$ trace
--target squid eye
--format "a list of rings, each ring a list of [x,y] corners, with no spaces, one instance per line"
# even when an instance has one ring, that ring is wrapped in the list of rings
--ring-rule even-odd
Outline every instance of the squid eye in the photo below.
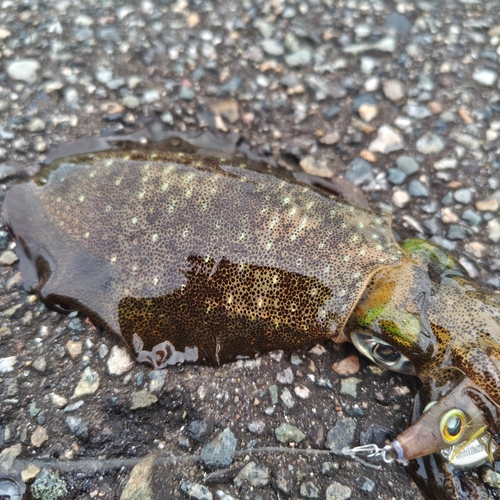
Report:
[[[457,441],[460,437],[462,433],[465,428],[466,422],[466,416],[462,411],[457,409],[453,409],[448,412],[441,418],[440,425],[440,429],[443,440],[447,443],[453,443]]]
[[[401,358],[401,354],[395,349],[391,346],[379,343],[374,345],[372,349],[372,355],[376,358],[381,362],[387,364],[385,365],[390,365],[398,362]]]
[[[361,332],[353,332],[351,335],[351,341],[360,352],[376,363],[385,368],[397,372],[415,375],[415,369],[410,360],[391,345],[371,335]]]

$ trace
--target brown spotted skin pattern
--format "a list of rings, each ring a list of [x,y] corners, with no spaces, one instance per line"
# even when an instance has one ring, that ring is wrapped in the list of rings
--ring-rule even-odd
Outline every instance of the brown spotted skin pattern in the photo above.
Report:
[[[50,305],[58,304],[83,310],[95,323],[124,338],[129,347],[138,346],[133,334],[143,343],[143,351],[152,351],[166,340],[178,351],[197,346],[200,360],[216,363],[277,348],[293,349],[329,338],[338,339],[350,313],[370,277],[379,269],[400,264],[405,257],[394,241],[388,218],[352,205],[304,184],[283,179],[279,175],[233,166],[224,160],[179,153],[132,151],[126,153],[112,151],[59,160],[44,186],[31,182],[13,187],[5,199],[4,214],[8,225],[17,242],[25,281]]]

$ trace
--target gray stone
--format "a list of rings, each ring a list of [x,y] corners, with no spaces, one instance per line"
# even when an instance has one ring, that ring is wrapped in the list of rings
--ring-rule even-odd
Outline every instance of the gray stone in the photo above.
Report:
[[[407,175],[412,175],[420,170],[420,164],[412,156],[406,155],[401,155],[396,159],[396,163],[397,167]]]
[[[357,157],[350,163],[349,168],[345,176],[346,180],[347,180],[353,184],[359,186],[363,184],[368,184],[374,180],[374,175],[372,165],[364,159]]]
[[[422,136],[419,139],[416,144],[416,147],[419,152],[423,154],[435,154],[441,152],[445,147],[445,143],[443,139],[438,135],[431,132],[427,132]]]
[[[151,89],[147,90],[143,93],[143,94],[142,98],[145,103],[152,103],[156,102],[160,100],[160,93],[158,89],[154,88]],[[188,88],[186,87],[181,87],[181,91],[182,89],[183,88]]]
[[[268,390],[270,395],[272,404],[274,405],[278,404],[278,386],[273,384],[274,385],[269,386]]]
[[[0,180],[2,180],[14,175],[16,175],[18,171],[14,166],[10,165],[1,165],[0,168]]]
[[[466,221],[471,225],[474,226],[478,226],[482,221],[483,220],[482,216],[472,209],[468,209],[463,212],[461,218]]]
[[[236,449],[237,441],[231,429],[226,428],[212,441],[201,450],[201,457],[206,466],[217,467],[228,467],[232,462],[232,455]]]
[[[42,500],[57,500],[67,495],[68,491],[66,481],[60,477],[58,473],[48,468],[43,468],[39,473],[31,486],[31,492],[34,498]]]
[[[113,78],[113,79],[106,83],[106,87],[111,90],[116,90],[120,88],[121,87],[126,85],[125,79],[121,77],[116,77],[118,78]]]
[[[392,127],[388,125],[382,125],[377,132],[377,137],[369,146],[369,150],[373,152],[381,152],[379,153],[387,154],[404,148],[404,143],[402,135],[398,132]]]
[[[400,185],[404,183],[407,177],[406,173],[397,168],[389,168],[388,171],[388,179],[391,183],[396,185]]]
[[[264,433],[266,426],[264,421],[262,420],[254,420],[248,423],[247,430],[253,434],[260,434]]]
[[[489,239],[496,243],[500,241],[500,218],[497,218],[490,220],[487,225],[488,235]]]
[[[293,442],[298,443],[302,441],[306,437],[304,433],[298,428],[288,423],[284,422],[279,425],[275,430],[275,435],[278,441],[285,443]]]
[[[26,126],[26,130],[30,132],[39,132],[45,130],[46,126],[46,124],[43,120],[38,117],[34,117],[36,118],[31,119]]]
[[[234,479],[234,483],[237,487],[241,487],[246,480],[250,486],[255,487],[261,487],[266,486],[269,482],[269,469],[263,465],[259,465],[252,461],[251,461],[242,469]]]
[[[7,68],[7,75],[14,80],[23,81],[29,84],[34,83],[37,79],[37,72],[40,68],[40,64],[37,60],[33,59],[20,59],[15,61],[9,62],[6,64]]]
[[[293,383],[294,377],[292,369],[289,367],[282,371],[283,372],[278,372],[276,377],[278,383],[285,384],[289,385]]]
[[[125,96],[122,100],[123,105],[128,108],[131,109],[135,109],[139,107],[140,105],[140,100],[135,96],[130,94]]]
[[[465,230],[460,226],[456,224],[451,224],[447,232],[447,238],[451,240],[462,240],[466,238],[467,234]]]
[[[293,67],[303,66],[309,64],[312,59],[312,53],[310,49],[305,47],[303,47],[292,53],[285,55],[285,61],[288,66]]]
[[[342,379],[341,382],[341,386],[340,393],[344,395],[348,395],[354,397],[352,398],[357,398],[357,388],[358,384],[362,381],[358,378],[354,377],[348,377],[350,378]]]
[[[68,416],[65,420],[68,427],[72,434],[73,434],[83,441],[87,441],[89,434],[89,427],[87,422],[83,418],[74,416]]]
[[[332,84],[326,80],[313,74],[306,76],[305,80],[307,84],[315,93],[316,100],[320,101],[325,99],[329,97],[336,99],[340,99],[346,95],[346,89],[342,86],[336,84]]]
[[[403,109],[404,112],[409,116],[413,118],[419,119],[423,119],[428,117],[432,115],[432,113],[430,109],[426,106],[418,105],[405,105]]]
[[[213,422],[210,420],[204,419],[206,420],[192,420],[188,425],[187,430],[189,438],[199,442],[202,442],[213,432],[214,426]]]
[[[75,389],[74,393],[72,397],[77,398],[86,395],[92,394],[96,392],[99,386],[100,381],[100,377],[98,373],[90,368],[91,367],[86,367]]]
[[[294,407],[295,405],[295,401],[289,389],[285,388],[282,392],[280,398],[282,402],[285,406],[286,407],[290,409]]]
[[[401,35],[407,34],[410,30],[412,26],[411,22],[410,22],[406,16],[397,12],[393,12],[387,16],[385,23],[385,26],[390,30],[395,32]]]
[[[351,498],[352,491],[351,488],[335,481],[329,485],[326,491],[325,500],[347,500]]]
[[[270,55],[275,56],[280,56],[284,54],[284,47],[282,43],[275,39],[270,38],[262,41],[262,47],[264,51],[265,52]]]
[[[81,332],[85,330],[85,328],[82,324],[80,318],[74,318],[67,324],[68,329],[74,332]]]
[[[364,480],[360,487],[361,490],[367,493],[372,493],[375,489],[376,486],[374,481],[366,477],[364,477],[363,480]]]
[[[149,386],[149,391],[152,393],[156,393],[160,392],[164,385],[167,371],[165,370],[154,370],[149,373],[148,377],[150,381]]]
[[[428,197],[430,193],[428,187],[420,181],[418,180],[412,180],[408,185],[408,191],[411,196],[416,197]]]
[[[454,199],[459,203],[467,205],[468,204],[472,202],[473,198],[473,194],[471,190],[467,188],[462,188],[454,192]]]
[[[436,219],[434,218],[423,221],[423,225],[431,235],[434,235],[438,233],[440,229],[439,225]]]
[[[213,496],[209,489],[205,486],[187,480],[183,480],[180,485],[180,489],[185,493],[191,498],[198,500],[213,500]]]
[[[338,421],[334,427],[328,432],[326,443],[326,448],[333,450],[340,450],[351,445],[354,441],[357,424],[353,418],[348,417]]]
[[[449,136],[453,139],[459,144],[465,147],[470,150],[476,150],[480,149],[482,144],[480,140],[473,136],[469,134],[457,132],[452,132]]]
[[[383,90],[385,97],[395,102],[399,101],[405,97],[405,89],[404,85],[401,81],[394,79],[389,79],[383,83]]]
[[[479,68],[474,71],[473,76],[474,80],[482,85],[487,86],[493,86],[496,81],[498,77],[498,73],[490,69],[484,68]]]
[[[180,99],[185,100],[191,100],[195,97],[195,93],[193,89],[189,87],[182,85],[179,90],[179,95]]]
[[[300,487],[300,495],[306,498],[320,498],[320,491],[318,487],[311,481],[307,481],[303,483],[302,483]]]
[[[446,157],[436,161],[433,165],[434,169],[439,170],[454,169],[456,168],[458,164],[458,160],[455,158]]]
[[[146,408],[156,403],[158,399],[155,395],[146,390],[143,390],[132,393],[130,410],[134,410],[139,409]]]

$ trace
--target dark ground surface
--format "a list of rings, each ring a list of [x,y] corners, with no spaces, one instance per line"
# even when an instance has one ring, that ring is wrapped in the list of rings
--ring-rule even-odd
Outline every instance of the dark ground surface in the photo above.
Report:
[[[500,241],[500,161],[497,150],[500,127],[500,96],[497,81],[500,10],[498,2],[451,1],[431,2],[349,1],[246,2],[132,1],[123,6],[111,1],[0,1],[0,174],[3,195],[9,186],[35,172],[48,149],[80,137],[136,131],[156,121],[173,130],[211,129],[241,133],[256,150],[271,152],[279,164],[349,177],[362,185],[374,209],[394,211],[394,229],[401,235],[424,235],[451,249],[473,277],[490,288],[499,287]],[[133,459],[155,454],[180,457],[196,454],[227,427],[234,433],[239,451],[247,447],[288,446],[277,441],[274,430],[286,421],[306,433],[297,448],[325,449],[328,432],[346,417],[354,419],[353,446],[383,428],[397,434],[405,427],[416,384],[411,378],[386,372],[361,359],[359,371],[348,377],[332,371],[332,364],[356,353],[352,346],[327,344],[324,351],[266,355],[247,365],[240,362],[217,367],[189,366],[167,370],[164,378],[137,364],[118,376],[108,374],[108,358],[117,341],[86,324],[83,317],[69,318],[47,310],[23,290],[16,262],[11,265],[8,254],[2,254],[0,358],[4,358],[0,375],[0,449],[21,445],[20,461],[26,466],[38,459],[58,468],[70,498],[131,498],[132,483],[145,488],[136,498],[186,498],[180,484],[205,484],[213,498],[352,498],[419,499],[418,491],[401,467],[390,465],[379,471],[335,456],[277,453],[238,456],[219,477],[199,462],[155,465],[151,475],[129,481]],[[239,487],[232,479],[249,460],[261,466],[262,481],[253,476]],[[392,149],[387,143],[369,148],[383,124],[396,131]],[[357,377],[357,397],[341,392],[341,380]],[[88,394],[72,397],[87,368]],[[385,87],[396,78],[404,91],[399,97]],[[439,135],[430,146],[417,141],[428,132]],[[350,496],[332,495],[337,484],[351,488]],[[30,58],[40,66],[35,72],[33,62],[16,68],[11,62]],[[5,233],[0,242],[6,252],[13,246]],[[397,159],[407,154],[419,163],[415,172],[412,162]],[[147,407],[130,409],[140,395]],[[379,113],[369,124],[360,119],[375,111]],[[277,386],[277,403],[271,400],[272,386]],[[383,40],[383,46],[359,47]],[[370,161],[352,165],[361,156]]]

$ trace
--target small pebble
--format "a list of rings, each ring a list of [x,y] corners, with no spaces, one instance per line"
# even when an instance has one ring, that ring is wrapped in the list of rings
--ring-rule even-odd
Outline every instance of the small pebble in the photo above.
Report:
[[[156,403],[158,399],[155,395],[146,390],[143,390],[132,393],[130,410],[134,410],[139,409],[146,408]]]
[[[100,381],[100,377],[98,373],[87,366],[84,371],[81,378],[76,387],[73,394],[72,398],[77,398],[86,395],[92,394],[96,392],[99,386]]]
[[[339,420],[336,424],[328,433],[326,443],[325,445],[327,449],[334,450],[340,450],[345,447],[350,446],[354,442],[357,424],[355,419],[349,417]]]
[[[476,69],[473,74],[473,79],[477,82],[485,86],[493,86],[496,81],[498,77],[498,73],[490,69],[482,68],[484,69]]]
[[[111,350],[110,356],[107,361],[107,370],[110,375],[122,375],[131,369],[135,365],[134,360],[130,356],[128,352],[125,348],[115,345]]]
[[[467,188],[462,188],[464,189],[458,189],[458,190],[454,192],[454,199],[459,203],[466,204],[464,205],[470,204],[473,198],[473,194],[471,190]]]
[[[301,442],[306,437],[304,433],[297,427],[288,423],[284,422],[278,426],[275,430],[275,435],[278,441],[284,443],[294,442],[297,443]]]
[[[445,143],[443,139],[438,135],[431,132],[427,132],[417,140],[416,147],[419,152],[423,154],[436,154],[442,151],[445,147]]]
[[[285,407],[289,409],[293,408],[295,405],[295,401],[289,389],[285,388],[282,392],[280,396],[280,398]]]
[[[31,444],[37,448],[38,448],[49,439],[49,437],[46,429],[42,426],[37,426],[34,431],[31,437]]]
[[[33,59],[19,59],[19,60],[6,63],[7,74],[14,80],[17,80],[25,82],[29,84],[35,83],[37,79],[37,73],[40,68],[40,64],[37,60]]]
[[[320,498],[320,491],[318,487],[311,481],[307,481],[307,482],[302,483],[300,487],[300,493],[302,497],[315,499],[316,498]]]
[[[229,467],[233,461],[232,454],[236,449],[237,441],[231,429],[226,428],[212,441],[201,449],[201,457],[206,466],[215,467]]]
[[[405,97],[405,89],[404,85],[401,81],[394,79],[389,79],[383,83],[383,90],[385,97],[389,99],[394,102],[399,101]]]
[[[89,427],[87,421],[80,417],[72,416],[67,416],[65,421],[70,431],[77,437],[83,441],[87,441],[89,434]]]
[[[408,193],[413,197],[428,197],[430,193],[428,187],[420,181],[418,180],[412,180],[408,185]]]
[[[419,171],[420,167],[419,163],[412,156],[404,155],[400,155],[396,160],[396,164],[399,169],[409,176]]]
[[[198,500],[213,500],[213,495],[207,487],[203,485],[186,480],[183,480],[180,485],[180,489],[189,497]]]
[[[264,433],[266,426],[264,421],[262,420],[254,420],[249,423],[247,427],[248,431],[252,433],[252,434],[256,434],[258,435]]]
[[[349,378],[341,380],[341,384],[340,393],[346,395],[352,396],[353,398],[357,398],[358,394],[357,393],[357,387],[358,385],[361,381],[361,379],[354,377],[349,377]]]
[[[359,363],[359,359],[357,355],[352,355],[338,362],[335,362],[332,367],[333,371],[342,376],[347,376],[352,375],[358,372],[360,367]]]
[[[392,127],[388,125],[382,125],[377,132],[377,137],[369,146],[369,150],[373,152],[379,152],[385,154],[387,154],[404,148],[404,143],[403,138],[399,132],[398,132]]]
[[[388,177],[387,177],[389,181],[390,182],[395,185],[400,185],[404,183],[407,177],[407,174],[399,169],[400,168],[389,168],[388,171]]]
[[[300,398],[303,399],[308,399],[310,395],[310,391],[307,387],[303,386],[296,386],[294,389],[295,394]]]
[[[283,371],[278,373],[276,378],[278,383],[285,384],[289,385],[293,383],[294,376],[293,373],[292,369],[289,367]]]
[[[64,497],[68,494],[68,489],[66,481],[55,471],[48,468],[43,468],[38,474],[30,489],[33,496],[38,499],[53,500],[57,500]]]
[[[238,488],[242,486],[245,481],[252,487],[256,488],[266,486],[269,482],[270,476],[269,469],[263,465],[259,465],[252,461],[243,467],[233,481]]]
[[[400,208],[402,208],[410,201],[411,197],[407,191],[402,189],[398,189],[396,190],[395,190],[392,196],[392,201],[394,205]]]
[[[477,210],[482,211],[489,211],[494,212],[498,210],[500,206],[500,201],[494,198],[488,198],[490,199],[478,200],[475,204]]]
[[[458,162],[458,160],[454,158],[450,158],[446,157],[448,158],[443,158],[437,161],[433,164],[434,169],[439,170],[453,169],[457,168]]]
[[[489,220],[487,225],[488,235],[489,239],[496,243],[500,241],[500,218]]]
[[[347,172],[345,176],[346,180],[347,180],[353,184],[359,186],[364,184],[368,184],[374,180],[374,175],[372,165],[366,161],[361,158],[355,158],[350,164]]]
[[[347,500],[351,498],[352,491],[351,488],[335,481],[329,485],[326,492],[325,500]]]
[[[366,103],[361,105],[358,110],[358,113],[363,120],[368,123],[370,122],[377,116],[378,112],[378,107],[375,105]]]
[[[3,252],[0,256],[0,265],[8,266],[11,265],[17,261],[18,259],[17,255],[12,251],[8,250]]]

